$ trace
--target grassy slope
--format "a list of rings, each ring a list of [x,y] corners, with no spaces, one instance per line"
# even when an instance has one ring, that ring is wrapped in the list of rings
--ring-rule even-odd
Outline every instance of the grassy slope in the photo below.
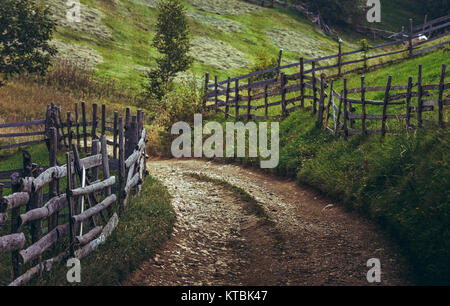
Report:
[[[340,200],[347,206],[357,210],[384,225],[403,248],[415,267],[419,283],[428,284],[450,284],[450,192],[450,155],[449,130],[429,126],[425,128],[397,134],[389,134],[383,141],[379,135],[349,137],[347,141],[342,138],[334,139],[331,135],[316,127],[314,115],[307,111],[297,111],[280,123],[280,165],[271,171],[278,175],[296,178],[299,182],[310,185],[330,196]],[[448,60],[446,53],[440,51],[421,58],[412,59],[394,66],[366,74],[366,78],[377,85],[383,84],[387,74],[392,74],[394,80],[402,80],[417,70],[417,63],[426,63],[431,69],[424,70],[424,78],[426,82],[436,84],[439,80],[440,65]],[[259,167],[259,160],[245,158],[237,160],[244,164]],[[210,120],[226,121],[222,115],[214,115]],[[349,82],[356,85],[360,82],[357,76]]]

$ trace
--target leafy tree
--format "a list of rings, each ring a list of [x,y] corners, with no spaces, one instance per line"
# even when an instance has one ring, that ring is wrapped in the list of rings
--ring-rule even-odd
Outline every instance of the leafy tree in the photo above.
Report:
[[[349,25],[355,25],[361,23],[364,17],[364,12],[365,5],[367,1],[363,0],[307,0],[306,1],[314,12],[320,13],[322,17],[327,24],[334,25],[342,26]]]
[[[153,40],[153,46],[157,48],[159,52],[162,56],[156,60],[157,64],[156,68],[147,73],[147,77],[149,81],[145,88],[148,95],[155,98],[160,99],[172,88],[172,83],[178,72],[185,71],[189,68],[193,60],[189,53],[191,46],[185,8],[181,0],[164,0],[159,3],[158,8],[158,17],[156,27],[156,34]]]
[[[50,18],[49,10],[39,5],[33,0],[1,0],[0,11],[0,75],[4,81],[13,75],[27,72],[31,73],[38,72],[44,75],[50,63],[51,57],[56,54],[56,49],[48,45],[55,27],[55,23]],[[2,80],[0,80],[0,87],[2,84]]]

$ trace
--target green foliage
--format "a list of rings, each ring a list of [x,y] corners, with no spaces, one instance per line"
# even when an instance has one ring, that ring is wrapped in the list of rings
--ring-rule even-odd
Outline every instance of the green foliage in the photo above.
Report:
[[[365,39],[361,39],[358,43],[361,49],[362,50],[363,50],[364,68],[367,69],[367,59],[368,51],[369,51],[371,47],[367,40],[367,39],[363,38]]]
[[[250,73],[269,69],[277,67],[278,63],[278,61],[276,57],[271,57],[265,54],[259,53],[256,60],[254,63],[250,68]],[[275,78],[278,72],[274,71],[270,72],[253,77],[253,80],[261,80]]]
[[[175,78],[178,72],[186,71],[194,60],[188,54],[191,47],[185,9],[181,0],[166,0],[160,2],[158,6],[158,17],[156,27],[156,34],[153,40],[153,45],[159,52],[163,56],[156,60],[157,64],[157,68],[150,71],[147,75],[149,82],[146,88],[147,93],[151,96],[161,99],[171,88],[173,79]]]
[[[56,55],[56,50],[48,44],[56,24],[49,17],[49,10],[38,5],[35,1],[29,0],[2,0],[0,8],[0,73],[5,81],[10,76],[26,72],[37,72],[44,74],[50,64],[51,56]],[[3,81],[0,80],[0,87]]]
[[[364,17],[365,7],[366,1],[360,0],[309,0],[305,2],[310,4],[311,7],[314,11],[319,12],[324,19],[326,23],[333,25],[340,25],[340,26],[360,24]]]

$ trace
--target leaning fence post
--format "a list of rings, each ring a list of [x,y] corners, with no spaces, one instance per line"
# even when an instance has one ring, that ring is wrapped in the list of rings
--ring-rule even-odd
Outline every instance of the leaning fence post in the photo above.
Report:
[[[382,136],[384,137],[386,133],[386,128],[387,112],[387,108],[389,100],[389,92],[391,88],[392,77],[393,76],[389,75],[385,93],[383,107],[382,127]]]
[[[419,65],[418,80],[418,126],[421,127],[422,127],[423,121],[422,117],[423,107],[423,101],[422,96],[423,96],[422,77],[422,65]]]
[[[365,77],[363,76],[361,76],[361,94],[362,112],[362,119],[361,117],[362,123],[362,132],[363,134],[367,134],[366,127],[366,106],[365,91],[366,93],[365,84]]]
[[[332,79],[330,89],[330,93],[329,100],[326,109],[325,121],[326,120],[324,124],[324,129],[325,131],[328,127],[328,125],[330,114],[330,108],[332,103],[335,104],[333,103],[334,99],[333,95],[334,91],[334,82]],[[334,120],[336,119],[334,118],[333,118]]]
[[[316,64],[313,60],[312,65],[312,77],[313,95],[313,113],[316,114],[317,110],[317,88],[316,84],[315,69]]]
[[[442,127],[444,127],[443,115],[443,99],[444,87],[444,83],[446,71],[446,64],[443,64],[442,66],[442,70],[439,87],[439,98],[438,102],[439,106],[439,125]]]

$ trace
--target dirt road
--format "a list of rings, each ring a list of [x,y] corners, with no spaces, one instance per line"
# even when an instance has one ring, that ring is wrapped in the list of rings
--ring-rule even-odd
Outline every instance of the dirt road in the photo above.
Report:
[[[345,210],[335,203],[299,186],[295,182],[283,180],[259,172],[234,165],[224,165],[198,160],[160,160],[148,162],[148,168],[151,174],[157,177],[166,185],[173,197],[173,205],[177,214],[177,220],[172,237],[152,260],[146,262],[130,276],[124,285],[368,285],[366,275],[369,269],[366,264],[369,259],[378,258],[381,263],[381,285],[393,285],[410,284],[406,260],[399,253],[398,249],[377,227],[356,214]],[[219,184],[203,181],[185,174],[196,173],[223,180],[244,190],[255,198],[273,222],[264,222],[260,217],[247,213],[243,201],[233,192]]]

